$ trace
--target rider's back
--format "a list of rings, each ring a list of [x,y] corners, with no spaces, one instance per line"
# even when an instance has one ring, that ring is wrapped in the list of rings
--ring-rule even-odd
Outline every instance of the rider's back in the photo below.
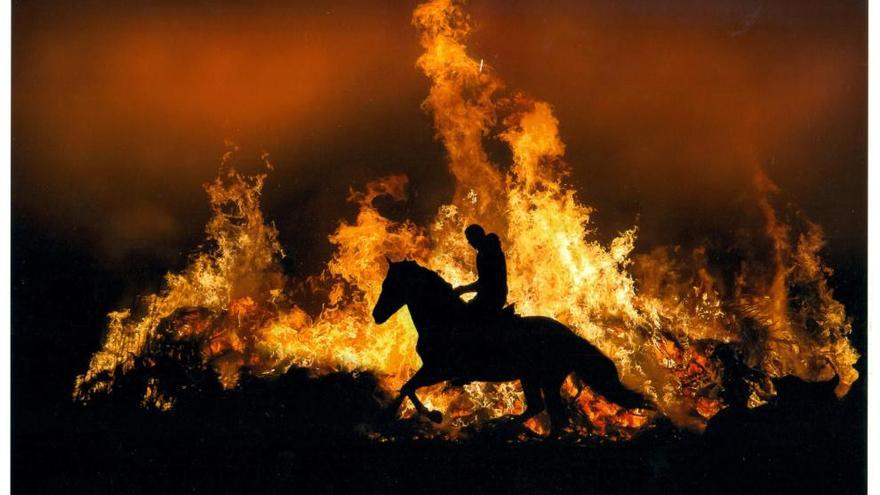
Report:
[[[508,288],[507,281],[506,260],[498,236],[494,234],[488,234],[484,240],[484,244],[477,255],[477,267],[479,278],[479,287],[474,302],[478,306],[498,311],[503,307],[506,301]]]

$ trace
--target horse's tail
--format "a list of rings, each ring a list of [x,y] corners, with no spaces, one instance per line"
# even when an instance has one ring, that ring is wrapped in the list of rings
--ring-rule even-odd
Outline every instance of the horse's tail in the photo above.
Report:
[[[617,369],[613,362],[587,341],[579,338],[583,345],[577,345],[574,360],[574,371],[580,379],[588,385],[590,389],[607,399],[627,409],[633,409],[637,408],[648,409],[653,408],[644,396],[625,387],[620,381]]]

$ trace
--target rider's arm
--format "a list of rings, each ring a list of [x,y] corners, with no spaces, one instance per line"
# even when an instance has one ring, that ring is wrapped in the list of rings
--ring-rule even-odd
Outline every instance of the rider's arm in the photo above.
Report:
[[[462,286],[456,287],[454,290],[455,293],[459,295],[477,291],[479,286],[478,281],[473,282],[473,283]]]

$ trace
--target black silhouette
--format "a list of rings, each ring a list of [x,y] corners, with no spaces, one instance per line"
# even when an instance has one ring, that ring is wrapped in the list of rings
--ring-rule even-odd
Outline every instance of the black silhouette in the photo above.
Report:
[[[468,321],[470,312],[448,283],[437,274],[413,261],[390,262],[389,269],[382,286],[382,292],[373,310],[373,318],[381,325],[401,308],[407,306],[419,335],[416,349],[423,362],[422,366],[401,389],[391,406],[391,413],[395,415],[404,398],[409,397],[419,412],[438,423],[442,421],[441,412],[428,410],[414,393],[419,388],[450,380],[498,382],[520,380],[525,395],[526,410],[514,419],[523,422],[547,408],[550,415],[553,431],[557,433],[567,420],[560,393],[563,380],[574,371],[595,391],[612,401],[626,408],[647,408],[645,398],[621,385],[615,365],[591,344],[579,337],[564,325],[550,318],[535,316],[498,320],[504,325],[487,325],[483,332],[473,332]]]
[[[712,357],[718,360],[723,365],[722,384],[723,389],[722,398],[729,408],[735,408],[744,410],[748,408],[748,403],[751,393],[749,382],[759,382],[762,378],[760,373],[747,365],[741,352],[734,344],[722,343],[717,346],[713,353]]]
[[[474,299],[470,301],[468,306],[472,309],[473,315],[477,318],[494,316],[501,312],[507,299],[507,284],[506,261],[498,236],[494,233],[486,234],[484,229],[480,225],[472,224],[466,228],[465,235],[470,245],[477,250],[476,264],[478,275],[478,280],[470,284],[458,287],[454,289],[455,294],[460,295],[472,292],[477,293]]]

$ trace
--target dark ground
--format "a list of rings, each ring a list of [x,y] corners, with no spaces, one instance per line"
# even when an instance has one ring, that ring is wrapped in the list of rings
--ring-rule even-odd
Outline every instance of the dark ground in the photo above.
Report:
[[[834,400],[829,384],[809,385],[791,379],[780,383],[780,403],[739,417],[720,417],[705,435],[688,434],[663,424],[627,443],[547,441],[509,442],[486,435],[462,442],[404,439],[379,443],[355,432],[375,411],[370,376],[331,375],[315,381],[296,371],[275,382],[253,383],[232,394],[205,394],[167,414],[151,413],[120,402],[78,406],[69,401],[74,377],[85,369],[90,354],[98,348],[107,309],[129,304],[119,296],[155,284],[166,267],[144,267],[140,272],[123,275],[104,270],[86,249],[39,234],[24,217],[13,221],[13,429],[12,480],[14,493],[434,493],[825,493],[864,493],[866,481],[866,385],[863,377],[843,401]],[[864,352],[865,264],[862,258],[840,254],[829,261],[837,270],[832,282],[854,319],[856,345]],[[864,358],[858,365],[864,377]]]

